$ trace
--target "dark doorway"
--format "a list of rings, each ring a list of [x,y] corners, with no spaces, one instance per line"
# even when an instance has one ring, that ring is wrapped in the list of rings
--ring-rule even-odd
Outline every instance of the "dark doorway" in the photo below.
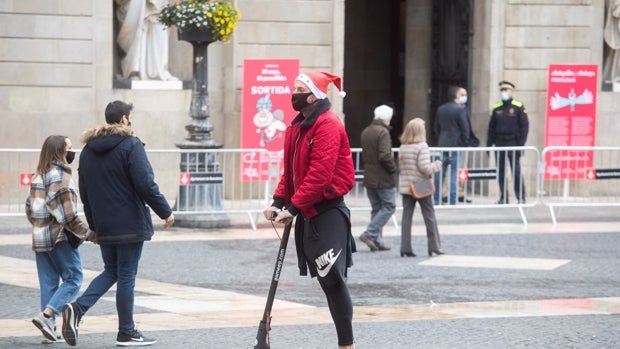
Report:
[[[472,33],[471,22],[472,0],[444,0],[442,1],[433,1],[432,18],[432,43],[431,76],[431,100],[430,119],[434,124],[435,114],[438,106],[448,101],[447,92],[450,85],[465,87],[470,94],[470,43]],[[436,145],[436,135],[430,131],[430,144]]]
[[[392,120],[392,138],[394,146],[398,146],[397,139],[402,131],[404,88],[404,34],[405,0],[347,0],[345,6],[344,90],[348,93],[343,102],[343,109],[346,116],[345,125],[352,147],[360,147],[360,134],[373,118],[373,110],[377,105],[386,104],[394,108],[394,114]]]

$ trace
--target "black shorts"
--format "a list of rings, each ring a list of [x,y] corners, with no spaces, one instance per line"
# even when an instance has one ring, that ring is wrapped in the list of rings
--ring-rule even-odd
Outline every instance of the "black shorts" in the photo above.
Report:
[[[336,207],[329,209],[310,219],[304,219],[303,226],[303,252],[311,277],[317,277],[321,286],[326,287],[346,280],[347,271],[347,267],[351,266],[351,244],[350,217],[346,214],[348,210],[345,205],[344,210],[340,207]]]

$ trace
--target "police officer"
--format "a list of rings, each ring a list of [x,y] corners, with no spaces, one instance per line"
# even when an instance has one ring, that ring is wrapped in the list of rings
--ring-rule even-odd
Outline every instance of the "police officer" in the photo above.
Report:
[[[507,147],[514,146],[524,146],[526,141],[529,129],[529,120],[523,102],[513,99],[513,92],[515,85],[507,81],[501,81],[499,84],[502,100],[494,105],[488,128],[487,146]],[[503,204],[508,203],[508,195],[505,186],[506,181],[505,176],[505,164],[507,156],[512,170],[515,194],[519,203],[525,203],[525,190],[521,174],[520,161],[521,151],[512,150],[508,151],[496,151],[496,163],[498,167],[498,180],[500,192],[500,198],[497,204]]]

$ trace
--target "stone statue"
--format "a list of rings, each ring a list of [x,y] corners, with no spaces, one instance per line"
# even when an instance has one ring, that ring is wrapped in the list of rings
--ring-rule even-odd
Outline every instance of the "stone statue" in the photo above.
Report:
[[[620,83],[620,0],[605,0],[605,9],[606,15],[605,19],[604,36],[605,47],[604,48],[603,71],[603,81],[610,83]]]
[[[121,60],[121,70],[123,78],[146,80],[179,80],[168,72],[168,33],[167,28],[159,23],[158,16],[162,9],[168,4],[168,0],[114,0],[118,6],[116,14],[119,22],[119,33],[117,39],[118,44],[125,55]]]

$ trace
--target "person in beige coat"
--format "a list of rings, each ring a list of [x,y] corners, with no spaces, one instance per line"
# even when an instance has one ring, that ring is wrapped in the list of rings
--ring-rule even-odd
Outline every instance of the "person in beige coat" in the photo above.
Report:
[[[416,202],[419,202],[426,228],[428,241],[428,256],[444,254],[440,250],[441,246],[434,209],[432,196],[420,199],[413,198],[409,190],[409,185],[429,177],[441,170],[442,162],[438,160],[431,163],[429,146],[426,142],[426,130],[424,120],[414,117],[405,127],[400,139],[401,143],[398,159],[399,169],[399,191],[402,196],[403,204],[403,212],[401,226],[401,257],[415,257],[411,243],[411,228],[413,215]]]

